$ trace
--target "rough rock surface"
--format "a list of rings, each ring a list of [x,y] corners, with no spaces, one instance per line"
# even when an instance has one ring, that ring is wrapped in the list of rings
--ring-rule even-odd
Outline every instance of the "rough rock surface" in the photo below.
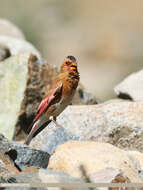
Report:
[[[39,172],[39,176],[43,183],[48,183],[46,182],[55,183],[83,183],[84,181],[84,180],[77,178],[73,177],[70,175],[60,171],[53,171],[49,169],[40,169]],[[86,190],[88,188],[79,187],[75,188],[71,188],[70,186],[68,187],[63,188],[66,190],[82,190],[82,189]],[[57,188],[60,189],[62,188]]]
[[[0,183],[6,183],[7,182],[4,178],[0,176]]]
[[[138,172],[138,174],[140,177],[140,179],[141,177],[143,181],[143,153],[136,151],[127,151],[128,154],[130,158],[130,160],[131,158],[134,163],[135,167]]]
[[[18,175],[11,175],[13,176],[9,177],[8,182],[23,183],[31,183],[35,184],[44,183],[68,183],[66,182],[73,183],[81,183],[85,182],[81,179],[75,178],[69,175],[59,171],[53,171],[49,169],[38,169],[40,170],[35,173],[33,172],[26,173],[22,173]],[[51,190],[55,189],[58,190],[62,190],[63,188],[55,187],[57,188],[48,187],[50,188],[35,188],[38,189],[42,190],[45,189]],[[82,189],[87,190],[87,188],[79,188],[81,187],[75,188],[70,188],[70,186],[63,189],[68,190],[78,190]]]
[[[122,171],[128,179],[132,182],[141,182],[141,180],[135,168],[134,164],[126,152],[126,151],[120,149],[110,144],[106,143],[94,142],[86,141],[82,142],[74,141],[73,142],[69,142],[64,144],[60,146],[56,149],[54,154],[51,157],[49,163],[48,168],[55,170],[59,170],[67,173],[75,177],[81,177],[81,171],[80,169],[81,165],[86,169],[87,175],[91,175],[92,174],[108,168],[118,169]]]
[[[5,164],[1,159],[1,154],[0,157],[0,177],[4,177],[2,178],[7,179],[10,175],[14,175],[15,173],[15,171],[14,171]]]
[[[33,147],[37,147],[41,149],[46,151],[51,154],[55,149],[58,145],[62,144],[67,141],[74,140],[91,140],[95,141],[108,142],[122,148],[127,149],[143,151],[143,140],[142,142],[143,134],[143,103],[127,102],[119,102],[115,103],[101,104],[96,105],[84,106],[68,106],[65,111],[61,113],[57,120],[60,126],[58,127],[53,123],[50,124],[40,133],[32,140],[31,144]]]
[[[25,39],[24,35],[20,29],[15,25],[9,21],[5,19],[0,19],[0,36],[8,36],[19,39],[23,39],[23,40]]]
[[[17,121],[18,114],[23,97],[24,92],[26,85],[27,76],[28,68],[28,63],[29,55],[25,54],[26,55],[19,55],[11,57],[3,62],[0,63],[0,108],[1,106],[0,113],[0,132],[6,136],[7,138],[12,139],[14,131],[15,125]]]
[[[143,70],[139,71],[130,75],[126,78],[114,88],[114,90],[118,97],[125,99],[130,99],[134,101],[143,101]]]
[[[114,168],[115,169],[111,168],[107,168],[105,169],[100,171],[92,174],[88,176],[90,177],[88,178],[92,181],[90,182],[99,183],[126,183],[131,182],[127,176],[125,176],[125,175],[121,170]]]
[[[28,146],[18,143],[14,141],[9,141],[2,135],[0,135],[0,152],[1,154],[9,156],[9,157],[13,162],[16,167],[20,170],[22,170],[26,168],[27,167],[32,166],[36,166],[40,167],[45,168],[47,167],[50,155],[46,152],[44,152],[40,150],[34,149]]]
[[[26,83],[26,87],[24,92],[24,96],[19,113],[18,121],[17,123],[17,127],[16,134],[19,129],[23,129],[26,133],[34,117],[38,107],[42,99],[45,95],[47,89],[56,76],[57,75],[57,71],[56,67],[53,66],[42,62],[37,59],[36,56],[32,55],[31,55],[29,60],[28,71],[27,79]],[[23,134],[21,133],[15,137],[18,140],[23,138]]]

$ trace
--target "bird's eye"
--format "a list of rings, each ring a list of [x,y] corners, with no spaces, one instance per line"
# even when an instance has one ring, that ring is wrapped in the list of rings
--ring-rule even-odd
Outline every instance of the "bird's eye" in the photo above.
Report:
[[[65,62],[66,65],[70,64],[68,63],[70,62]]]

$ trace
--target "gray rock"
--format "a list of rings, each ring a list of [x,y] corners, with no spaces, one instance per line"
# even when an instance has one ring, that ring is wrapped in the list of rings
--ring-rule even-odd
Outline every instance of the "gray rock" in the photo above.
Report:
[[[27,79],[28,67],[29,54],[25,54],[23,55],[19,55],[11,57],[7,59],[0,63],[0,92],[1,90],[0,97],[0,107],[4,109],[0,109],[0,133],[4,134],[7,138],[12,139],[14,132],[16,123],[18,118],[18,114],[20,110],[20,106],[22,101],[24,97],[24,93],[26,86]]]
[[[28,146],[18,143],[14,141],[9,141],[2,135],[0,135],[0,153],[8,155],[13,161],[15,165],[16,165],[18,169],[22,170],[27,167],[32,166],[36,166],[40,167],[45,168],[47,167],[50,155],[46,152],[44,152],[40,150],[34,149]]]
[[[39,172],[39,176],[43,183],[81,183],[86,182],[83,179],[77,178],[65,173],[61,171],[53,171],[49,169],[40,169]],[[75,188],[70,187],[70,184],[69,186],[64,188],[66,190],[78,190],[82,189],[85,190],[88,188],[78,187],[73,187]],[[57,190],[63,189],[61,188],[57,188]],[[48,190],[49,190],[52,188],[48,188]]]
[[[35,187],[35,183],[38,184],[42,182],[38,175],[38,173],[33,172],[30,172],[26,173],[21,173],[17,175],[13,175],[9,177],[7,181],[8,183],[12,183],[13,186],[13,183],[22,183],[29,184],[27,183],[34,184]],[[26,184],[24,188],[22,184],[21,186],[17,187],[12,187],[8,188],[7,186],[6,190],[16,190],[14,189],[19,190],[19,189],[22,190],[46,190],[46,188],[34,187],[30,187],[28,186],[27,188]]]
[[[12,175],[8,178],[8,182],[13,182],[11,181],[15,182],[14,181],[17,183],[40,183],[43,181],[39,178],[38,173],[39,172],[22,172],[22,173],[14,175]]]
[[[44,185],[44,183],[81,183],[85,182],[81,179],[76,178],[69,175],[65,173],[58,171],[53,171],[49,169],[40,169],[39,171],[35,173],[36,172],[22,173],[18,175],[11,175],[13,176],[9,177],[8,182],[23,183],[29,183],[38,184],[40,183]],[[55,189],[57,190],[61,190],[64,188],[56,187],[57,188],[48,187],[42,188],[38,187],[36,188],[35,186],[35,189],[42,190],[46,189],[51,190]],[[82,189],[86,190],[88,188],[79,188],[81,187],[75,188],[71,188],[70,186],[63,189],[67,190],[71,190],[71,189],[75,190],[79,189],[78,190]],[[13,189],[15,188],[10,188]]]
[[[7,181],[2,177],[0,177],[0,183],[6,183]]]
[[[37,147],[50,153],[52,153],[54,149],[65,141],[69,141],[74,139],[83,140],[90,140],[97,141],[108,142],[122,148],[127,149],[132,149],[136,150],[143,151],[143,140],[142,142],[143,134],[143,103],[139,102],[138,103],[132,102],[118,102],[116,103],[100,104],[96,105],[84,106],[68,106],[66,110],[64,110],[57,119],[60,126],[56,127],[54,123],[50,123],[47,127],[32,140],[31,144],[33,147]],[[63,133],[63,128],[66,132]],[[68,133],[68,139],[66,138],[67,136]]]
[[[58,127],[53,124],[51,124],[47,127],[46,131],[45,129],[36,137],[35,138],[31,144],[36,148],[36,147],[40,149],[42,148],[42,149],[50,154],[52,154],[56,147],[59,145],[69,141],[76,140],[84,140],[84,138],[80,137],[69,131],[65,128],[61,126],[58,126]],[[40,140],[43,135],[43,139],[42,142],[37,141]]]
[[[125,99],[129,99],[135,101],[143,101],[143,70],[140,71],[135,73],[134,73],[130,75],[126,78],[119,84],[114,88],[114,90],[118,97]]]
[[[19,39],[25,39],[24,35],[20,29],[15,25],[9,21],[5,19],[0,19],[0,36],[8,36]]]

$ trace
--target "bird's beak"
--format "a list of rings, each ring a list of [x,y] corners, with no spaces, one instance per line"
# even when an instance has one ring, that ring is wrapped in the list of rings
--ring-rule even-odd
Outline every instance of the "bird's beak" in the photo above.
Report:
[[[72,64],[71,67],[72,70],[77,70],[77,65],[76,64]]]

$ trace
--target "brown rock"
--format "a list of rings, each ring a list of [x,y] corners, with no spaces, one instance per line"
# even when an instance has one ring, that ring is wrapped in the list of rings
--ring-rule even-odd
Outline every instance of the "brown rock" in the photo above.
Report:
[[[10,160],[9,161],[7,157],[6,159],[6,156],[2,154],[0,154],[0,176],[6,179],[11,175],[18,174],[19,172],[15,166],[14,166]]]
[[[32,167],[28,167],[23,170],[22,173],[34,172],[38,172],[40,168],[41,167],[30,166]]]
[[[46,63],[42,63],[38,60],[36,56],[32,55],[31,55],[29,59],[28,70],[27,82],[26,87],[24,94],[24,98],[22,102],[19,114],[18,121],[16,127],[16,132],[15,132],[17,141],[22,139],[24,134],[20,132],[22,128],[25,132],[27,132],[30,125],[36,113],[38,107],[42,99],[45,95],[47,89],[56,76],[57,74],[57,69],[54,67]],[[16,134],[17,132],[18,130],[18,134]]]
[[[115,175],[115,179],[112,180],[111,183],[131,183],[131,182],[128,177],[127,177],[121,173],[119,174],[116,176]],[[113,188],[109,188],[109,190],[121,190],[125,189],[126,190],[134,190],[134,188],[130,187],[126,188],[112,187]]]
[[[0,153],[0,158],[6,166],[14,172],[17,173],[19,173],[19,171],[14,165],[8,158],[5,157],[7,156],[5,156],[1,154]]]

